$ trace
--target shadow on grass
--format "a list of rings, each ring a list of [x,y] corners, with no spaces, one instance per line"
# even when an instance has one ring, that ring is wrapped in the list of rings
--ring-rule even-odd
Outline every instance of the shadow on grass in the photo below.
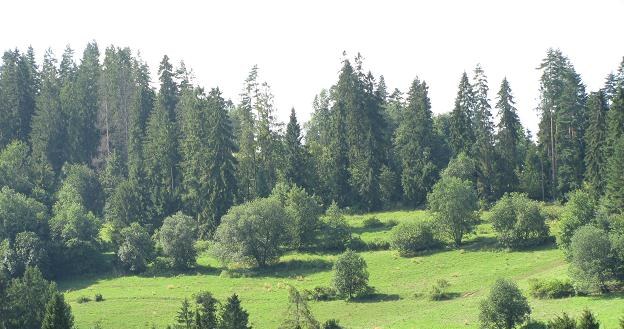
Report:
[[[298,259],[292,259],[280,262],[263,268],[253,269],[241,269],[227,270],[235,276],[238,274],[241,277],[262,277],[287,278],[310,275],[319,272],[327,271],[331,270],[333,263],[324,259],[319,258],[315,259],[304,260]]]
[[[364,233],[375,233],[389,231],[395,226],[391,225],[387,225],[386,223],[386,225],[374,227],[351,227],[350,229],[353,234],[360,235]]]
[[[549,238],[544,242],[538,245],[534,246],[514,248],[512,249],[505,247],[498,243],[498,241],[495,236],[477,236],[462,244],[460,248],[461,249],[467,252],[484,251],[498,251],[521,252],[533,252],[551,250],[557,248],[554,238]]]
[[[373,303],[384,302],[397,301],[401,299],[399,295],[397,294],[374,293],[369,295],[357,298],[350,300],[350,302],[357,303]]]
[[[602,300],[606,300],[608,301],[615,300],[620,300],[624,299],[624,292],[609,292],[611,293],[607,293],[598,295],[593,295],[587,296],[592,300],[598,301]]]

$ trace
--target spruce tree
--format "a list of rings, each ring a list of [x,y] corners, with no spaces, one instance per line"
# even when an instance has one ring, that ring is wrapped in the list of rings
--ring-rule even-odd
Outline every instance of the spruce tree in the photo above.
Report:
[[[168,115],[168,119],[172,121],[176,121],[176,107],[179,97],[179,91],[176,82],[174,81],[175,73],[167,55],[164,55],[162,60],[161,60],[158,72],[160,84],[159,97],[165,110]]]
[[[150,211],[155,221],[153,225],[158,226],[165,217],[176,212],[178,209],[179,179],[176,143],[177,134],[174,122],[171,121],[159,94],[155,107],[148,120],[144,145],[144,153],[145,175],[150,204]]]
[[[238,150],[236,157],[238,164],[236,175],[239,188],[237,195],[238,202],[243,202],[253,200],[256,196],[256,181],[257,169],[256,142],[255,138],[256,124],[253,111],[258,92],[257,75],[257,67],[254,66],[245,81],[244,89],[241,95],[242,101],[236,108],[233,113],[234,129],[234,133]]]
[[[496,150],[497,156],[496,160],[497,184],[497,195],[502,195],[508,192],[516,191],[519,183],[517,172],[520,168],[524,160],[520,151],[523,135],[523,129],[518,116],[508,80],[504,78],[501,84],[498,94],[498,100],[496,106],[498,112],[499,122],[497,127],[496,142]]]
[[[608,109],[606,99],[603,91],[591,93],[588,100],[588,109],[589,113],[587,130],[585,134],[586,151],[585,154],[585,164],[586,170],[585,175],[585,179],[591,188],[596,197],[601,196],[604,192],[606,182],[605,178],[607,161],[606,145],[607,141],[607,132],[606,117]]]
[[[218,329],[251,329],[251,326],[248,325],[248,313],[242,308],[239,300],[237,295],[233,294],[232,296],[228,298],[226,303],[223,307],[219,324]]]
[[[62,294],[56,291],[45,306],[45,313],[41,328],[44,329],[74,329],[74,319],[71,311],[71,307],[66,303]]]
[[[435,162],[436,137],[434,131],[430,101],[428,97],[428,88],[425,82],[417,78],[413,81],[409,91],[406,106],[400,117],[399,124],[394,136],[394,146],[402,167],[401,183],[404,193],[404,197],[407,202],[414,206],[421,204],[426,200],[426,196],[431,189],[439,173],[439,168]]]
[[[58,73],[56,65],[57,61],[50,49],[45,53],[42,71],[42,78],[41,91],[37,99],[37,108],[32,121],[32,129],[30,138],[32,147],[32,154],[36,161],[44,163],[50,162],[54,171],[58,172],[65,161],[65,148],[64,119],[61,112],[60,91],[60,85]]]
[[[603,201],[610,212],[617,213],[621,213],[624,209],[624,175],[621,173],[624,173],[624,136],[620,136],[616,143],[613,145],[612,152],[608,162],[606,177],[606,186],[605,197]]]
[[[177,328],[184,329],[194,329],[194,320],[195,318],[194,313],[190,306],[190,304],[187,298],[185,298],[182,303],[181,307],[176,316]]]
[[[283,173],[284,179],[287,183],[296,185],[304,188],[308,187],[306,183],[305,175],[307,170],[306,167],[306,158],[305,160],[306,151],[301,142],[301,128],[297,120],[294,108],[291,111],[284,138],[284,166]]]
[[[451,147],[455,155],[456,155],[462,152],[471,153],[472,147],[475,143],[475,136],[473,124],[474,112],[474,95],[473,90],[468,78],[468,75],[464,72],[460,80],[459,87],[455,103],[455,107],[451,113],[450,124],[450,134],[449,139]]]
[[[477,65],[474,71],[474,111],[473,124],[475,136],[475,142],[473,149],[474,159],[476,160],[477,178],[477,191],[480,198],[487,201],[494,201],[495,195],[495,171],[494,164],[495,160],[494,147],[494,129],[492,121],[491,107],[489,103],[488,93],[489,89],[486,75],[480,65]]]

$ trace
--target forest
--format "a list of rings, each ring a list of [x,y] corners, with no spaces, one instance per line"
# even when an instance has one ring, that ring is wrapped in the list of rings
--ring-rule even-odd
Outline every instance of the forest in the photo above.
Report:
[[[282,285],[283,315],[278,320],[254,318],[258,306],[246,305],[243,288],[215,295],[203,288],[175,301],[176,315],[152,324],[148,313],[139,318],[154,327],[235,329],[242,328],[351,328],[349,318],[315,318],[316,303],[344,301],[346,306],[390,295],[369,284],[370,257],[387,252],[386,258],[425,259],[476,248],[482,244],[516,256],[528,251],[560,252],[566,278],[543,278],[519,285],[508,277],[495,277],[474,307],[475,324],[483,328],[600,328],[595,310],[584,309],[578,317],[560,307],[557,317],[531,317],[533,300],[569,298],[622,298],[624,280],[624,57],[598,91],[588,91],[569,58],[558,49],[549,49],[539,64],[539,131],[531,132],[521,125],[513,95],[513,81],[497,81],[495,100],[489,99],[490,84],[483,66],[459,73],[454,107],[441,115],[432,113],[427,83],[417,77],[403,90],[388,90],[383,76],[370,72],[360,54],[344,57],[334,85],[321,89],[312,101],[313,114],[308,122],[300,122],[293,107],[288,122],[278,122],[270,84],[262,80],[256,65],[243,80],[239,100],[225,99],[220,88],[207,89],[196,84],[192,69],[163,55],[156,78],[135,50],[113,46],[103,49],[92,41],[79,56],[68,46],[59,58],[49,49],[37,64],[34,48],[5,50],[0,66],[0,328],[65,329],[88,325],[71,312],[85,305],[113,303],[104,295],[65,300],[72,292],[67,283],[98,275],[117,278],[189,276],[216,268],[222,273],[213,279],[259,278],[307,261],[332,277],[320,286],[298,286],[296,275]],[[431,303],[464,298],[447,279],[439,278],[420,297]],[[398,212],[427,217],[422,220],[384,217]],[[403,323],[379,328],[408,328],[428,325],[424,323]],[[87,328],[110,328],[104,323],[89,323]],[[431,328],[456,326],[435,321]],[[354,328],[372,327],[369,322],[354,324]],[[296,259],[317,256],[316,261]],[[623,316],[617,327],[624,328]]]

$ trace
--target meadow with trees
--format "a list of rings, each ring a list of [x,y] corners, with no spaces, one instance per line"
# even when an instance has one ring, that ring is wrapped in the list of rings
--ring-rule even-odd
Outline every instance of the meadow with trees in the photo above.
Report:
[[[521,125],[513,96],[513,81],[496,82],[496,99],[489,99],[490,83],[481,64],[469,72],[460,72],[454,108],[449,112],[433,115],[426,82],[417,77],[403,90],[388,90],[383,76],[371,73],[360,54],[352,58],[344,54],[335,84],[319,91],[314,99],[311,119],[303,125],[293,108],[287,123],[277,121],[271,88],[255,65],[243,81],[239,103],[225,98],[219,88],[206,89],[196,83],[191,69],[164,56],[154,79],[147,64],[132,49],[110,46],[103,50],[93,41],[78,55],[68,46],[59,59],[50,49],[37,64],[34,49],[5,51],[0,64],[0,329],[137,328],[233,329],[262,328],[298,329],[375,328],[624,328],[624,60],[606,77],[603,89],[588,91],[570,60],[559,49],[548,49],[540,65],[539,131],[530,132]]]

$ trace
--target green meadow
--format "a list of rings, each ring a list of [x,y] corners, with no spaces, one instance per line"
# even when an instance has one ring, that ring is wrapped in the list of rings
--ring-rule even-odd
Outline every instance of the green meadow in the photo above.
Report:
[[[528,296],[528,281],[534,278],[567,278],[567,265],[561,252],[552,244],[531,250],[509,252],[498,247],[489,224],[484,219],[460,250],[443,250],[410,258],[402,258],[390,250],[360,252],[368,264],[370,283],[377,292],[369,298],[352,302],[337,301],[310,302],[310,306],[319,321],[335,318],[348,328],[427,328],[478,328],[478,306],[493,282],[500,277],[510,278],[517,282]],[[287,285],[293,285],[301,290],[330,285],[332,276],[331,268],[337,254],[292,253],[282,257],[279,263],[261,271],[249,272],[223,271],[222,266],[207,253],[201,253],[197,267],[189,272],[168,276],[124,276],[112,274],[77,278],[59,282],[60,288],[66,292],[66,299],[70,302],[78,328],[91,328],[97,321],[105,328],[163,328],[172,323],[183,299],[203,290],[213,293],[218,299],[223,300],[233,293],[238,294],[254,328],[277,328],[287,305]],[[585,307],[593,310],[605,328],[615,328],[619,318],[624,314],[623,294],[612,294],[604,296],[575,297],[557,300],[540,300],[529,298],[533,318],[548,319],[564,311],[577,316]],[[427,220],[429,216],[425,210],[388,212],[347,217],[353,233],[366,242],[382,244],[389,240],[392,222]],[[424,295],[438,279],[444,279],[451,283],[450,290],[457,297],[444,301],[431,301]],[[364,227],[363,220],[373,215],[387,225],[373,228]],[[104,302],[77,303],[77,299],[82,296],[92,297],[97,293],[103,294]]]

